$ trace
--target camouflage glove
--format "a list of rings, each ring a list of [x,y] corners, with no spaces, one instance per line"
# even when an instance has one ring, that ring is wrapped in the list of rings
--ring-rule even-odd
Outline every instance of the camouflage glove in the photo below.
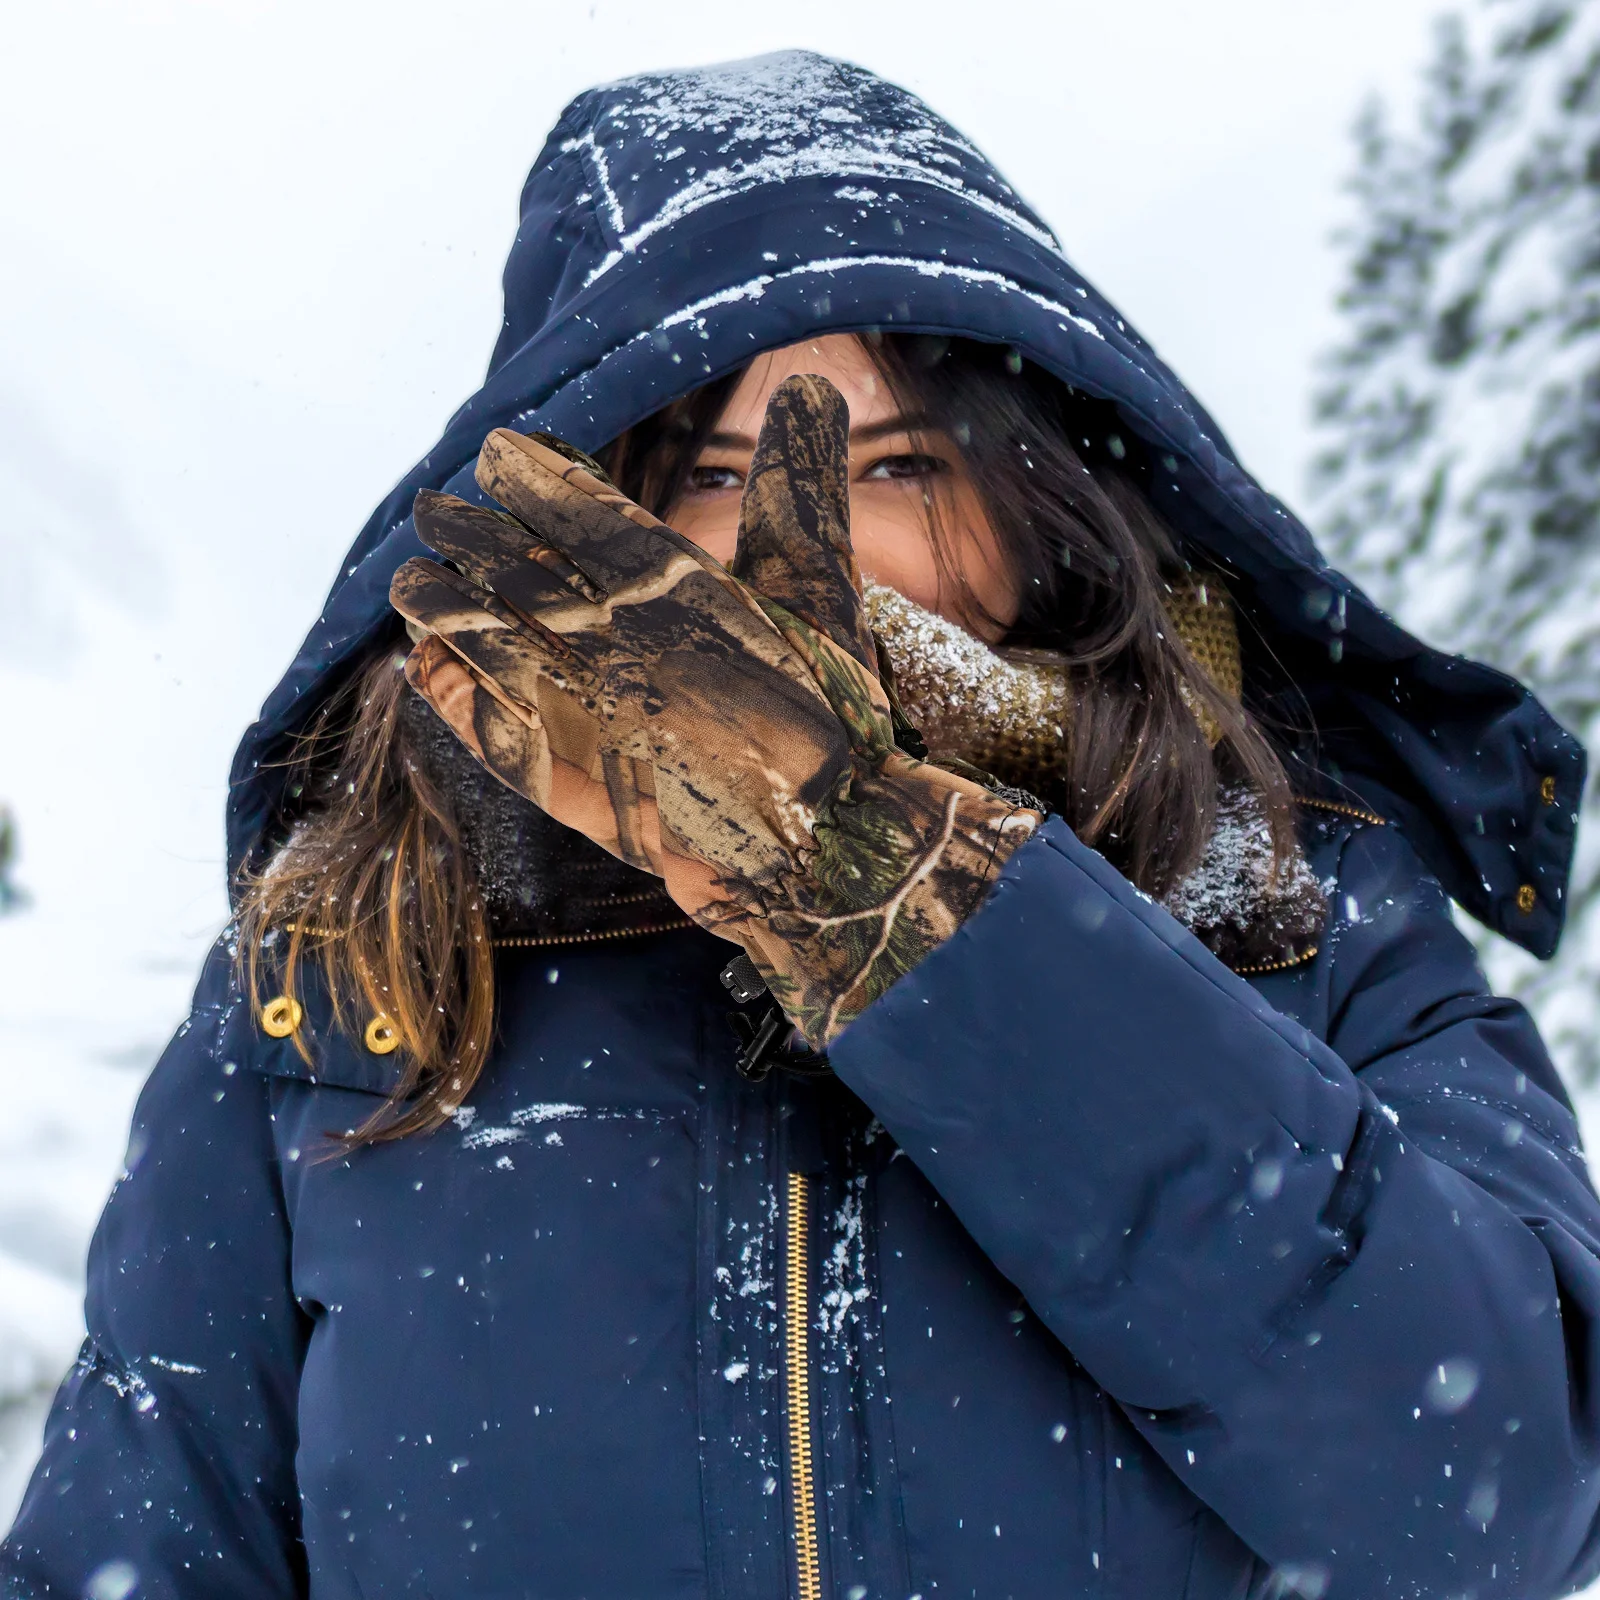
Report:
[[[745,948],[806,1040],[820,1047],[960,925],[1004,862],[1041,820],[972,781],[911,759],[896,749],[849,541],[845,402],[826,380],[799,376],[780,386],[770,402],[743,502],[738,552],[731,572],[562,452],[502,429],[490,434],[479,457],[477,480],[510,514],[424,491],[415,505],[419,534],[459,570],[414,558],[395,575],[390,598],[420,639],[406,666],[409,679],[491,772],[560,821],[664,880],[673,898],[702,925]]]

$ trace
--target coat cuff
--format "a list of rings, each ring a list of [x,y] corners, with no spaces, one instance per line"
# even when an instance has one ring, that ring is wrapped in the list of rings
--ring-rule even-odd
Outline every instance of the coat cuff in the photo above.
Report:
[[[1270,1005],[1057,819],[1014,855],[982,909],[833,1042],[830,1060],[926,1174],[985,1251],[1110,1391],[1141,1407],[1186,1406],[1208,1387],[1220,1346],[1238,1357],[1258,1348],[1275,1314],[1345,1250],[1330,1203],[1371,1102],[1337,1054]],[[1141,1332],[1130,1340],[1125,1307],[1139,1303]],[[1204,1305],[1207,1331],[1198,1341],[1192,1317]]]

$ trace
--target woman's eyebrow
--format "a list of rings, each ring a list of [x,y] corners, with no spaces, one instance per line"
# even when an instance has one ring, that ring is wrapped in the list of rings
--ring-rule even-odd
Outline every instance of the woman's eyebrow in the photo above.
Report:
[[[928,428],[928,418],[924,415],[897,415],[852,429],[849,437],[852,443],[866,443],[897,434],[924,431]],[[703,448],[754,452],[756,441],[751,436],[741,433],[719,430],[711,433],[706,439]]]
[[[930,421],[926,414],[897,415],[851,430],[850,439],[852,443],[866,443],[892,435],[904,433],[917,433],[929,431]]]

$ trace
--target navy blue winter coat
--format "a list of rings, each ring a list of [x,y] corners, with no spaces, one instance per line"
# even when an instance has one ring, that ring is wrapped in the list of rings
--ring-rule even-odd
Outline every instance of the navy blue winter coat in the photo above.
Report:
[[[87,1343],[50,1416],[43,1460],[0,1558],[6,1594],[355,1600],[359,1597],[971,1596],[1544,1596],[1600,1566],[1600,1218],[1569,1107],[1527,1016],[1488,992],[1446,894],[1540,953],[1557,939],[1584,757],[1518,684],[1419,646],[1321,562],[1303,529],[1241,471],[1206,414],[1062,256],[1051,234],[963,139],[898,90],[835,62],[795,55],[596,89],[568,109],[530,177],[506,282],[507,324],[485,386],[369,524],[310,639],[240,749],[229,822],[235,862],[255,851],[278,811],[276,754],[386,617],[389,575],[420,547],[406,513],[419,484],[470,491],[470,462],[490,426],[544,427],[591,448],[709,375],[812,332],[882,325],[1000,339],[1119,410],[1159,459],[1163,509],[1185,537],[1233,567],[1244,612],[1299,677],[1350,805],[1305,808],[1305,845],[1332,907],[1315,959],[1246,981],[1054,820],[1014,857],[979,912],[835,1042],[832,1080],[740,1079],[718,974],[729,948],[697,930],[498,953],[499,1046],[469,1102],[439,1134],[332,1157],[326,1135],[367,1117],[394,1066],[305,997],[314,1068],[242,1004],[219,945],[188,1020],[152,1075],[91,1256]]]

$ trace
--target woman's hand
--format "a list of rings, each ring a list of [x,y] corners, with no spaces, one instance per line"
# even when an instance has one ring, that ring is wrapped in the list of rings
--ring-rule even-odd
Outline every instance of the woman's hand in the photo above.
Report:
[[[499,429],[484,442],[477,479],[510,515],[424,491],[415,506],[418,532],[458,570],[417,558],[397,573],[390,597],[421,638],[406,667],[409,679],[492,773],[557,818],[633,864],[662,877],[675,901],[699,922],[749,951],[784,1009],[812,1044],[823,1044],[962,922],[997,869],[1041,819],[965,779],[912,760],[896,749],[849,542],[845,404],[828,382],[797,376],[773,392],[743,498],[738,551],[730,571],[572,460],[534,440]]]

